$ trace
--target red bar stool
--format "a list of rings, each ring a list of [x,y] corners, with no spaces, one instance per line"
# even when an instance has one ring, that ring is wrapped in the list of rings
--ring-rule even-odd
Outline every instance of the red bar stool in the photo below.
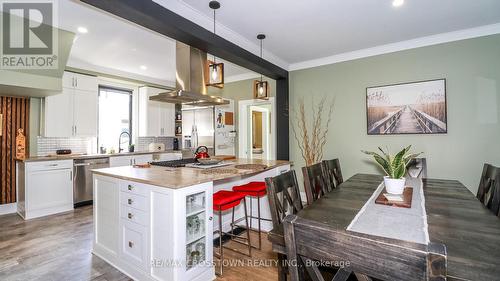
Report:
[[[245,194],[238,192],[223,190],[213,193],[213,210],[218,212],[219,218],[219,229],[213,232],[219,234],[219,253],[214,253],[214,256],[220,260],[220,270],[219,275],[223,276],[222,275],[223,271],[223,248],[237,252],[241,254],[251,256],[251,248],[250,235],[248,230],[246,239],[234,234],[232,227],[231,233],[226,233],[222,231],[222,211],[224,211],[232,208],[232,226],[234,223],[234,215],[235,207],[239,205],[243,199],[244,204],[245,216],[244,218],[247,229],[248,229],[248,220],[246,204],[245,198]],[[222,241],[222,235],[226,235],[230,236],[232,241],[248,246],[248,254],[232,248],[224,247]],[[239,241],[235,239],[242,239],[246,241],[246,242]]]
[[[258,223],[258,232],[259,240],[258,247],[251,246],[260,250],[261,250],[261,220],[267,221],[271,221],[270,219],[266,219],[261,217],[260,204],[260,198],[267,194],[265,182],[254,181],[243,185],[233,187],[233,191],[243,193],[247,197],[257,198],[257,205],[258,203],[257,212],[257,217],[253,217],[253,209],[250,210],[250,229],[252,226],[252,219],[257,219]],[[245,207],[246,209],[246,204]]]

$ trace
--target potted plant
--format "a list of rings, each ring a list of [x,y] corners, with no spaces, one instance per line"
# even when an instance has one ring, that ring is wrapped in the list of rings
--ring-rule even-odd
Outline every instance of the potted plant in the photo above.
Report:
[[[404,177],[406,173],[406,168],[410,161],[422,153],[414,154],[410,153],[411,145],[396,153],[398,154],[393,156],[379,147],[380,152],[381,151],[382,155],[375,152],[365,151],[361,151],[364,153],[372,156],[377,164],[382,167],[382,168],[386,174],[384,181],[385,187],[388,193],[401,195],[403,193],[406,179]]]

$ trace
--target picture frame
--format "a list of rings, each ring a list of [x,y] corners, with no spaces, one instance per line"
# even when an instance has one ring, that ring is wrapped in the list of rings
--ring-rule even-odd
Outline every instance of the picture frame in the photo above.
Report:
[[[393,135],[416,134],[446,134],[448,130],[447,119],[446,79],[441,79],[427,80],[369,87],[366,88],[366,109],[367,131],[367,135]]]

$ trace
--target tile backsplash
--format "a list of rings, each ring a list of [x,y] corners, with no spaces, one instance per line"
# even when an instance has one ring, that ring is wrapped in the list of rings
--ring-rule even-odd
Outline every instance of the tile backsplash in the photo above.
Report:
[[[146,151],[150,148],[148,147],[150,143],[164,143],[166,148],[164,149],[169,150],[173,149],[173,137],[139,137],[137,147],[136,146],[137,151]]]
[[[42,137],[38,136],[37,139],[37,156],[43,156],[55,154],[57,149],[71,149],[73,153],[81,153],[90,154],[95,152],[96,142],[96,138],[74,138]]]
[[[71,149],[73,153],[78,153],[92,154],[96,153],[96,138],[81,138],[47,137],[37,136],[37,149],[36,156],[43,156],[55,154],[57,149]],[[148,151],[150,143],[165,143],[165,149],[169,150],[173,149],[173,137],[139,137],[136,146],[136,151]]]

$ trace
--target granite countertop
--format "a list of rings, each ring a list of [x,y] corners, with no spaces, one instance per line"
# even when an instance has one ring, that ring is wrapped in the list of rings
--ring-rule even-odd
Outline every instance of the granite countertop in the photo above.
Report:
[[[245,159],[237,159],[229,161],[231,165],[216,168],[208,169],[190,168],[186,167],[178,168],[172,168],[156,166],[152,166],[149,168],[135,168],[131,166],[99,169],[93,170],[93,174],[115,177],[121,179],[174,189],[177,189],[202,183],[228,179],[262,172],[280,166],[291,164],[289,161],[273,160]],[[257,164],[267,166],[253,169],[238,169],[234,166],[244,164]]]
[[[23,160],[17,159],[15,160],[22,162],[50,161],[59,160],[85,159],[99,158],[103,158],[119,156],[141,155],[148,154],[176,153],[182,153],[184,150],[166,150],[164,151],[153,151],[155,152],[148,151],[126,152],[111,154],[78,154],[58,155],[36,156],[27,158]]]

